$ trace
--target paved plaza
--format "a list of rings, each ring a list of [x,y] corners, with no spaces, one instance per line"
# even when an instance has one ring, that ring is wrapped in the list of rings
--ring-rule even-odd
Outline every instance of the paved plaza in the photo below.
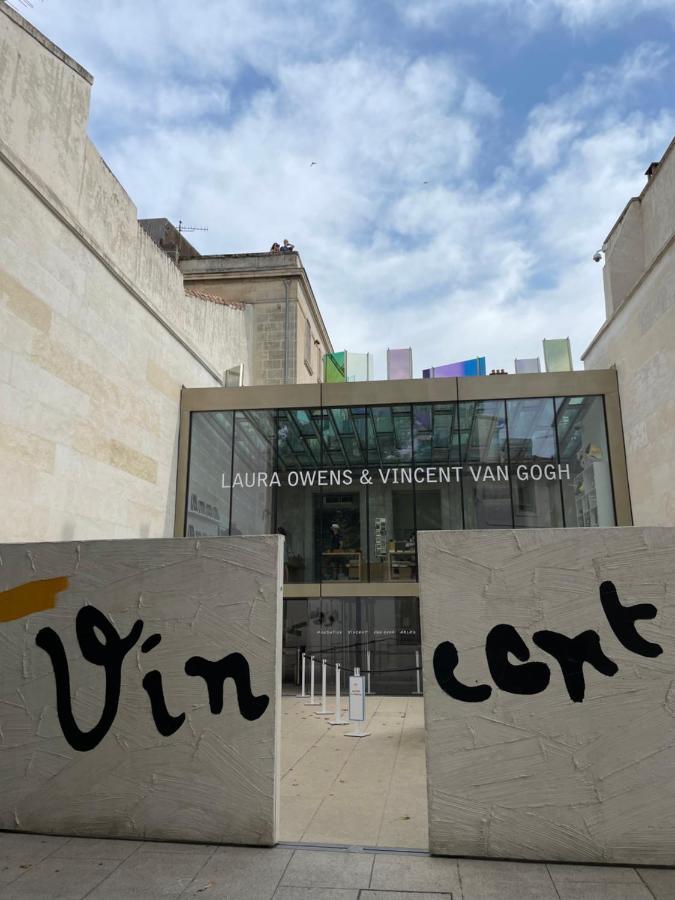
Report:
[[[280,836],[283,841],[325,844],[358,844],[376,847],[428,849],[426,776],[423,701],[421,697],[367,697],[365,731],[372,733],[366,738],[349,738],[344,735],[355,728],[328,725],[328,717],[316,716],[317,707],[306,706],[306,701],[286,696],[283,700],[282,743],[281,818]],[[334,710],[334,700],[332,696],[327,708]]]
[[[177,898],[202,898],[206,900],[671,900],[675,895],[675,870],[639,868],[554,865],[430,858],[426,854],[302,849],[286,846],[268,849],[45,836],[0,832],[0,899],[5,900],[162,900]]]

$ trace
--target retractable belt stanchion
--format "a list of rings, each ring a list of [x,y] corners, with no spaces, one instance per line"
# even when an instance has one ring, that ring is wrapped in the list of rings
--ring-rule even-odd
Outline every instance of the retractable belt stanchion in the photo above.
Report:
[[[334,719],[329,720],[329,724],[339,726],[344,725],[348,725],[349,721],[343,721],[341,717],[341,707],[340,684],[340,666],[337,662],[335,665],[335,704]]]
[[[322,695],[321,710],[316,713],[317,715],[322,716],[326,716],[331,714],[326,707],[326,674],[327,664],[325,658],[322,661]]]
[[[305,705],[315,706],[319,705],[319,701],[315,699],[315,660],[314,656],[310,656],[310,699]]]
[[[364,677],[360,675],[360,668],[354,668],[354,675],[349,678],[349,715],[350,721],[358,723],[356,731],[344,733],[344,736],[359,738],[370,736],[369,733],[363,731],[363,723],[366,719],[365,702],[365,681]]]
[[[421,671],[420,664],[420,658],[419,651],[415,651],[415,657],[416,679],[416,689],[413,693],[416,695],[421,695],[421,680],[420,675]]]
[[[299,698],[305,699],[307,697],[306,690],[306,657],[304,653],[302,653],[301,666],[301,674],[302,684],[301,693],[295,696]]]

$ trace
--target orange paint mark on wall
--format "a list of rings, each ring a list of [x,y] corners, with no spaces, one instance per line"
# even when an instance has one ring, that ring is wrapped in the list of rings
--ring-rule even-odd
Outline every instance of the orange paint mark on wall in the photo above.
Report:
[[[56,603],[56,595],[66,590],[68,586],[68,578],[64,576],[30,582],[5,591],[0,591],[0,622],[14,620],[38,612],[53,608]]]

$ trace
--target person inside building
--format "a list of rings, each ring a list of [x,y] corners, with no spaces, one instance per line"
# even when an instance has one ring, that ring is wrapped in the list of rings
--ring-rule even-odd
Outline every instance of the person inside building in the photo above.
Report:
[[[340,529],[338,523],[333,523],[330,527],[330,550],[340,550],[342,547],[342,542],[340,534]]]
[[[342,548],[342,540],[340,532],[340,527],[338,523],[332,523],[330,527],[329,544],[329,554],[336,554],[334,558],[329,557],[330,561],[329,567],[330,571],[329,579],[338,580],[343,569],[342,558],[338,553]]]
[[[283,245],[280,249],[280,252],[285,253],[289,253],[294,251],[294,245],[287,240],[289,239],[283,239]]]

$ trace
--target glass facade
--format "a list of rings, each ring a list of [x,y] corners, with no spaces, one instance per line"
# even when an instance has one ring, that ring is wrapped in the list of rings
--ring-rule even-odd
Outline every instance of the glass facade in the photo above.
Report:
[[[436,403],[192,413],[185,532],[188,536],[282,532],[286,537],[285,580],[290,583],[371,582],[413,582],[417,580],[416,532],[422,530],[474,528],[578,527],[615,525],[611,475],[602,395]]]
[[[616,524],[603,396],[597,395],[358,406],[191,412],[184,534],[191,536],[279,533],[285,534],[283,682],[294,693],[299,683],[302,652],[327,661],[329,691],[333,691],[336,662],[342,667],[344,689],[348,674],[357,666],[369,673],[372,693],[413,694],[421,689],[419,605],[414,586],[418,576],[416,535],[419,530],[608,526]],[[313,585],[301,591],[323,596],[293,597],[293,585]],[[368,583],[382,585],[386,596],[368,596]]]
[[[284,601],[283,636],[283,682],[287,685],[299,685],[301,678],[301,653],[315,657],[315,666],[325,659],[327,663],[327,690],[332,694],[335,687],[335,665],[339,663],[343,674],[340,687],[346,688],[346,677],[357,667],[371,675],[366,688],[373,693],[401,695],[413,694],[421,688],[421,674],[418,688],[418,675],[420,640],[419,603],[416,597],[324,597],[320,598],[291,598]]]

